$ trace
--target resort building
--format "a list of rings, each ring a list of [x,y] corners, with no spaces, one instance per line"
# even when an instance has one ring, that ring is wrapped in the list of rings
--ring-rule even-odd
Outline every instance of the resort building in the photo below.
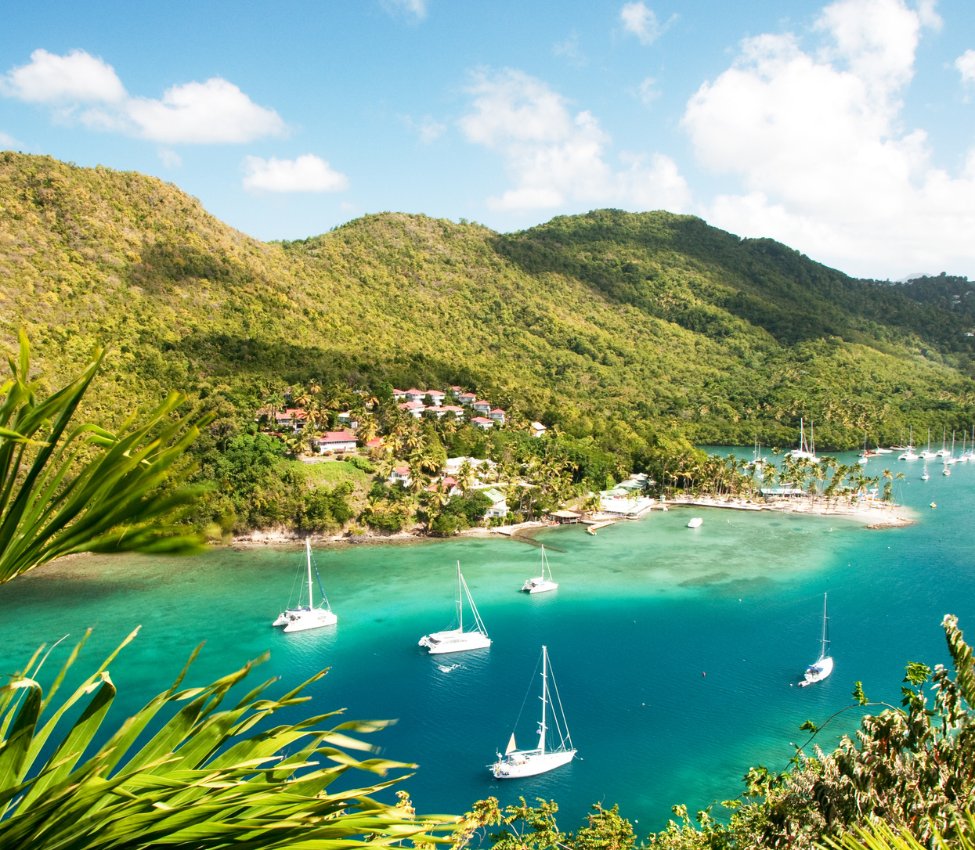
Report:
[[[355,434],[346,430],[340,431],[330,431],[313,439],[313,444],[316,450],[319,454],[323,454],[352,451],[356,450],[357,444],[357,440]]]

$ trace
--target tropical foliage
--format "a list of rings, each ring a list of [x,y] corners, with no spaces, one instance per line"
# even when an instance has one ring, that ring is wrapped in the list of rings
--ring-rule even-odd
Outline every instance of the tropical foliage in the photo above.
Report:
[[[108,719],[116,693],[109,669],[117,654],[135,637],[135,631],[60,703],[54,702],[86,640],[75,646],[45,692],[39,680],[43,665],[53,651],[42,648],[0,690],[0,847],[90,850],[129,848],[292,848],[383,847],[451,831],[452,819],[417,816],[403,795],[394,803],[380,801],[412,766],[368,755],[371,748],[357,736],[383,729],[383,722],[336,722],[335,712],[311,715],[296,723],[270,724],[288,708],[309,703],[303,691],[326,671],[281,696],[271,696],[269,680],[243,692],[252,664],[205,686],[182,686],[193,657],[174,683],[114,729]],[[361,772],[370,775],[364,787],[348,781]],[[351,751],[368,753],[359,759]]]
[[[484,227],[400,214],[370,215],[323,235],[281,244],[261,244],[221,224],[175,188],[136,174],[75,168],[52,159],[0,153],[0,333],[10,336],[22,324],[47,356],[51,374],[80,366],[96,341],[107,345],[106,380],[91,401],[110,417],[118,397],[145,401],[176,385],[195,397],[220,398],[241,428],[268,398],[298,384],[323,400],[339,400],[357,388],[377,395],[383,386],[463,386],[491,399],[521,421],[537,420],[622,457],[677,432],[697,443],[792,445],[799,416],[814,420],[822,448],[906,440],[908,427],[969,431],[972,419],[972,296],[957,279],[925,281],[918,286],[852,280],[770,240],[742,240],[688,216],[606,210],[562,218],[521,233],[500,235]]]
[[[0,584],[54,558],[81,552],[184,552],[200,545],[199,537],[175,526],[176,519],[194,499],[194,490],[173,486],[176,466],[205,419],[175,415],[183,400],[174,393],[142,419],[132,418],[115,434],[95,425],[75,421],[78,409],[103,361],[103,353],[97,350],[83,372],[60,389],[45,396],[31,377],[29,340],[21,333],[19,356],[8,358],[12,377],[0,385]]]

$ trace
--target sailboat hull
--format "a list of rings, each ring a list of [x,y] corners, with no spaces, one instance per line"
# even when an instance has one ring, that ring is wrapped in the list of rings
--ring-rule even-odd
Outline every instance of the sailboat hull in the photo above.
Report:
[[[820,659],[806,669],[803,680],[798,684],[801,688],[825,680],[833,671],[833,659],[827,656]]]
[[[432,633],[424,636],[419,640],[418,645],[427,649],[430,654],[442,654],[486,648],[491,646],[491,638],[477,631],[465,631],[457,629]]]
[[[289,633],[336,625],[338,617],[332,611],[323,609],[303,610],[289,610],[282,613],[274,622],[274,626],[283,625],[283,631]]]
[[[558,583],[550,580],[542,576],[528,579],[521,588],[522,591],[530,594],[534,594],[552,591],[558,589]]]
[[[572,761],[576,754],[575,749],[561,751],[543,752],[539,750],[521,751],[516,750],[502,757],[494,764],[489,767],[492,774],[496,779],[512,779],[532,776],[547,772],[567,764]]]

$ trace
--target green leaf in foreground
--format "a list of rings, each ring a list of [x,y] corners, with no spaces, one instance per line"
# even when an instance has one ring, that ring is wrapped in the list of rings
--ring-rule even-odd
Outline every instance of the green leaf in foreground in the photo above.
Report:
[[[195,499],[196,490],[178,486],[177,464],[207,418],[180,416],[175,413],[185,399],[175,392],[140,421],[132,419],[115,435],[93,424],[74,424],[74,416],[102,362],[103,352],[97,350],[85,371],[62,388],[43,398],[30,377],[29,344],[21,332],[19,358],[8,358],[12,377],[0,385],[0,584],[57,557],[83,552],[184,552],[200,547],[200,537],[176,525],[180,515]]]
[[[334,722],[335,712],[316,715],[292,724],[269,725],[277,711],[309,701],[303,693],[325,670],[277,699],[266,694],[273,680],[261,683],[242,696],[231,696],[252,670],[251,664],[205,687],[180,688],[192,658],[173,685],[112,731],[105,724],[116,693],[108,668],[117,653],[137,635],[134,631],[71,695],[55,707],[54,698],[86,639],[77,644],[45,695],[37,678],[45,657],[43,646],[0,691],[0,848],[137,848],[160,847],[213,848],[342,848],[383,846],[404,841],[435,840],[451,831],[456,819],[415,815],[402,794],[397,803],[384,803],[374,797],[408,776],[409,765],[370,756],[358,759],[348,751],[372,752],[356,735],[382,729],[387,722]],[[371,776],[360,788],[348,775],[358,771]]]

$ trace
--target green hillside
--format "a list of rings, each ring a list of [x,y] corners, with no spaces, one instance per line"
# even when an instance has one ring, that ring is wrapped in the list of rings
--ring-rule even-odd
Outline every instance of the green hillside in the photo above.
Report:
[[[369,216],[308,240],[265,245],[209,216],[196,201],[172,186],[138,174],[75,167],[49,159],[3,152],[0,156],[0,337],[11,351],[18,326],[27,326],[38,362],[55,378],[77,369],[97,341],[110,347],[106,378],[96,389],[95,405],[115,417],[171,388],[219,398],[241,417],[286,386],[315,380],[324,386],[465,385],[516,414],[608,441],[620,422],[679,430],[698,442],[792,443],[800,414],[815,421],[821,447],[905,439],[908,428],[969,429],[973,418],[972,303],[964,279],[903,285],[853,280],[771,240],[741,240],[690,216],[604,211],[559,219],[521,233],[502,235],[481,226],[393,213]]]

